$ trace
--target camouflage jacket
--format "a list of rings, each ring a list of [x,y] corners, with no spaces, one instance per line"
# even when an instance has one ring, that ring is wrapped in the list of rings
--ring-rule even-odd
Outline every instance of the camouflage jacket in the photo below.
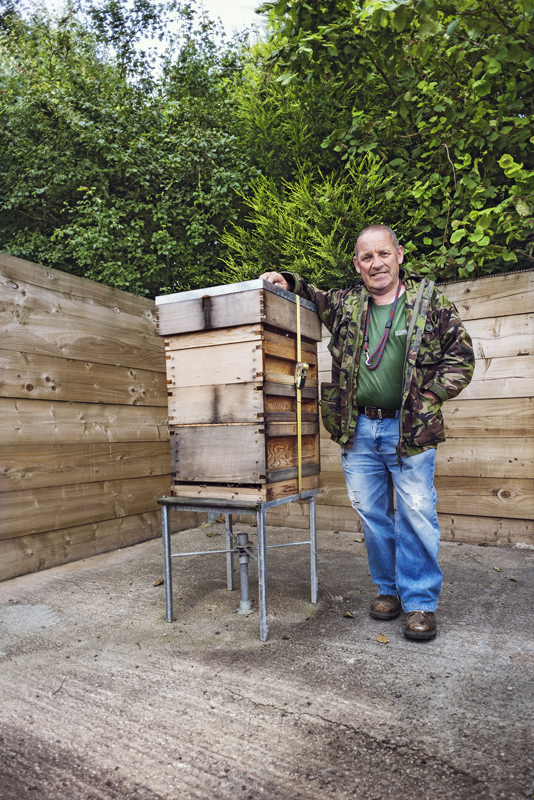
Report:
[[[474,369],[474,354],[470,337],[462,324],[455,306],[436,288],[434,283],[415,274],[407,274],[402,268],[400,274],[406,290],[405,297],[406,322],[408,331],[404,369],[404,379],[399,429],[399,444],[397,450],[399,458],[417,454],[445,440],[441,403],[458,395],[470,382]],[[297,274],[283,273],[289,285],[293,282],[295,292],[315,303],[321,320],[332,335],[329,347],[332,357],[332,381],[321,385],[321,411],[324,425],[333,440],[345,447],[352,447],[358,412],[356,401],[359,362],[370,295],[361,280],[351,288],[326,292],[308,284]],[[421,394],[427,389],[440,398],[439,404]]]

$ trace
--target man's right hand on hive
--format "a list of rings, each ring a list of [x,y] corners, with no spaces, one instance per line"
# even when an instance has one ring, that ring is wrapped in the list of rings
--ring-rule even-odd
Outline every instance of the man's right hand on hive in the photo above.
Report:
[[[283,289],[289,291],[290,289],[288,284],[284,277],[279,273],[273,271],[264,273],[260,277],[260,279],[270,282],[279,286]]]

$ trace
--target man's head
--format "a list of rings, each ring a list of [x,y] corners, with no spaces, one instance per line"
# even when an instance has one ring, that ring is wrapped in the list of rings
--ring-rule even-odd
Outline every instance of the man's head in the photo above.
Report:
[[[371,225],[361,232],[356,243],[356,254],[354,258],[354,264],[366,287],[372,296],[380,297],[386,295],[397,287],[399,278],[399,269],[404,257],[403,249],[394,232],[386,225]]]

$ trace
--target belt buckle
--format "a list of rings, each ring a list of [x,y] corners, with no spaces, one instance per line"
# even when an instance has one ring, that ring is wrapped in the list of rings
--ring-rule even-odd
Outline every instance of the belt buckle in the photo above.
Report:
[[[365,416],[369,419],[382,419],[382,410],[378,408],[369,407],[365,407]],[[372,414],[368,412],[376,412]]]

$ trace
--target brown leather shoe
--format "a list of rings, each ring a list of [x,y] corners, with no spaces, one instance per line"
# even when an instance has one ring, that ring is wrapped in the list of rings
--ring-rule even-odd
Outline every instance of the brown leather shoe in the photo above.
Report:
[[[417,611],[413,611],[406,614],[406,621],[404,633],[406,638],[427,640],[435,638],[437,632],[435,616],[435,612]]]
[[[393,620],[399,616],[401,609],[401,602],[399,597],[386,595],[378,595],[373,602],[371,606],[370,615],[373,618],[386,621]]]

